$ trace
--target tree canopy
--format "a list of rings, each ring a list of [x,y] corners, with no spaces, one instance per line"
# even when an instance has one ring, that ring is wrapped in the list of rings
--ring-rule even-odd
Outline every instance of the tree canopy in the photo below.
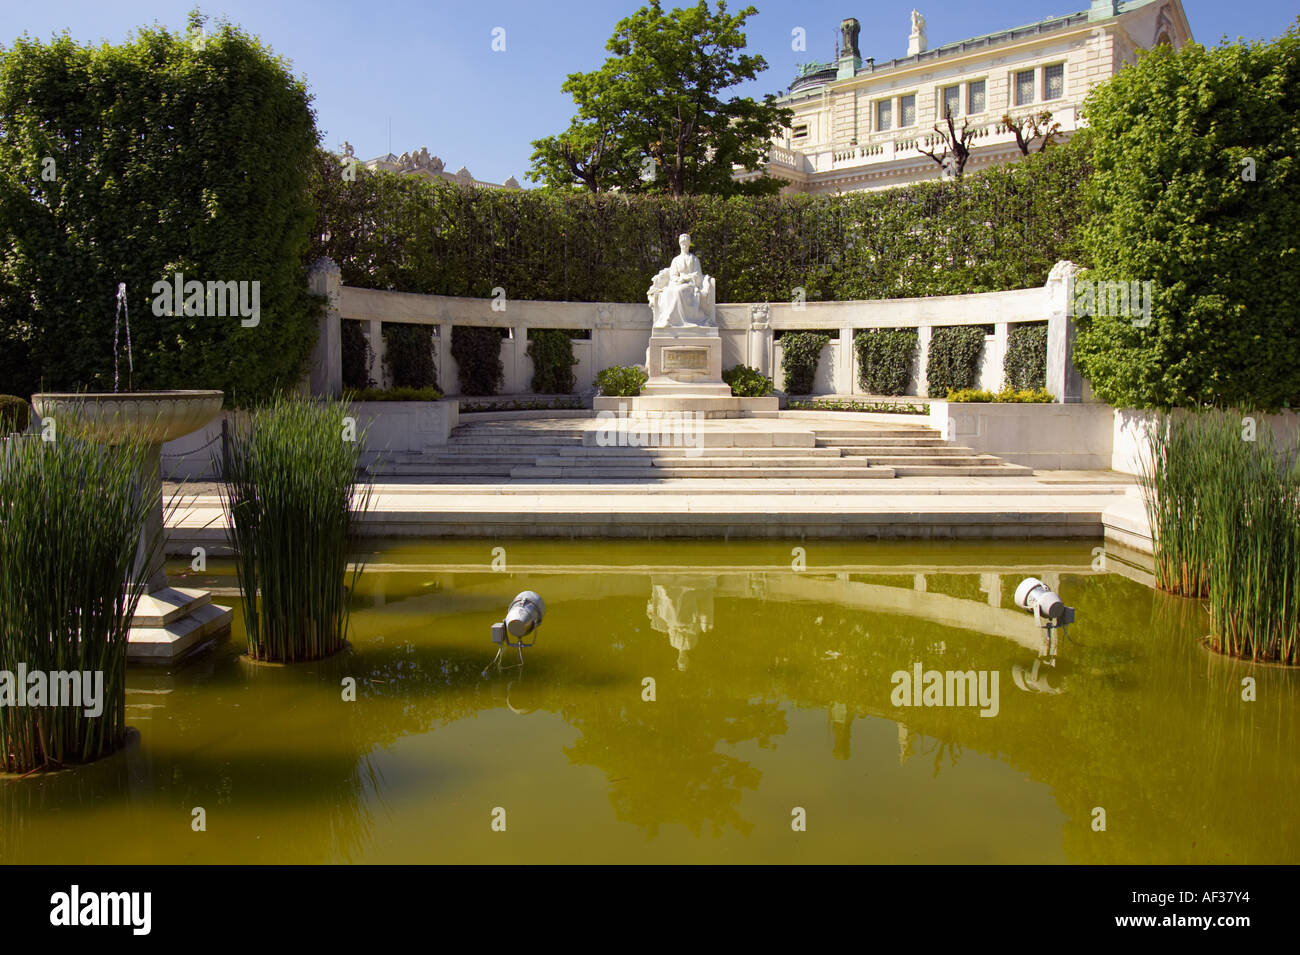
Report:
[[[561,88],[573,97],[578,111],[565,132],[535,141],[529,178],[557,188],[584,187],[590,191],[665,192],[670,195],[772,193],[782,184],[765,176],[742,183],[732,179],[733,164],[750,171],[764,168],[771,136],[791,121],[791,111],[777,106],[771,93],[760,102],[749,97],[723,96],[733,86],[754,79],[768,66],[762,56],[745,53],[745,21],[757,12],[752,5],[730,14],[723,0],[712,11],[705,0],[694,6],[665,12],[658,0],[619,21],[606,47],[612,54],[598,71],[571,74]]]

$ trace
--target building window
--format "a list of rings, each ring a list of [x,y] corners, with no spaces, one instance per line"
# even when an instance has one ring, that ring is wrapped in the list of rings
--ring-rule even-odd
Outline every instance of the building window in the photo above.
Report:
[[[792,138],[797,139],[807,138],[808,133],[808,124],[803,124],[793,127]]]
[[[949,116],[956,117],[961,116],[961,98],[959,86],[950,86],[942,90],[941,97],[940,120]]]
[[[1035,70],[1020,71],[1014,75],[1015,105],[1020,106],[1028,105],[1034,102]]]
[[[899,127],[909,127],[915,125],[916,121],[916,95],[912,94],[900,98],[899,103],[900,107],[899,112]]]
[[[981,80],[969,82],[967,93],[967,113],[976,114],[984,112],[986,108],[986,80]]]
[[[1064,64],[1056,64],[1044,67],[1043,74],[1043,99],[1048,100],[1058,99],[1064,97]]]
[[[876,114],[876,125],[877,131],[886,131],[892,129],[892,101],[888,100],[884,100],[877,103]]]

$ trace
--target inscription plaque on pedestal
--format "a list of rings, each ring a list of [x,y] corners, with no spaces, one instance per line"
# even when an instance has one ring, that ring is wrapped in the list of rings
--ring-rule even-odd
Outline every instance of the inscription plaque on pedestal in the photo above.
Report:
[[[662,355],[664,372],[687,371],[708,372],[708,354],[707,348],[689,347],[691,348],[665,348]]]

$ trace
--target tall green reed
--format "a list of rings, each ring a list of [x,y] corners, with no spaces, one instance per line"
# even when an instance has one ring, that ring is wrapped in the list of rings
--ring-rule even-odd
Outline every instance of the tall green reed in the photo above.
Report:
[[[1268,428],[1244,428],[1245,413],[1204,410],[1160,418],[1148,441],[1148,458],[1140,478],[1153,535],[1157,586],[1174,594],[1206,598],[1211,619],[1210,645],[1220,652],[1256,660],[1300,664],[1300,479],[1294,451],[1280,447]]]
[[[135,442],[107,448],[66,434],[53,443],[34,439],[10,440],[0,451],[0,669],[14,674],[21,662],[30,672],[103,672],[102,713],[89,717],[81,706],[0,706],[0,771],[18,772],[99,758],[121,745],[125,737],[125,681],[128,632],[142,590],[130,582],[139,541],[151,512],[159,506],[158,489],[140,486],[146,448]],[[160,540],[150,540],[146,547],[160,546]]]
[[[347,594],[363,567],[359,561],[348,578],[348,554],[356,535],[357,515],[367,509],[372,488],[356,480],[366,435],[345,433],[346,403],[285,396],[258,410],[232,430],[221,465],[223,496],[244,604],[249,656],[259,661],[290,662],[319,659],[340,650],[345,643],[349,614]]]

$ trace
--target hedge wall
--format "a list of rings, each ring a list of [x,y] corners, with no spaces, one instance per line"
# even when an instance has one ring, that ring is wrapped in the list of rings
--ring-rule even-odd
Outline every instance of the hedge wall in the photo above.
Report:
[[[927,367],[927,380],[929,396],[936,398],[945,398],[949,391],[973,388],[978,382],[981,356],[986,337],[984,329],[979,326],[936,327],[932,332]]]
[[[112,389],[115,294],[119,281],[127,285],[134,372],[128,380],[123,346],[121,388],[221,388],[229,401],[249,402],[298,384],[314,344],[319,300],[310,295],[303,265],[313,216],[306,184],[318,143],[309,93],[284,62],[240,29],[223,24],[197,45],[185,34],[144,27],[123,44],[80,46],[65,34],[46,43],[22,36],[0,54],[0,387],[27,395],[39,389]],[[259,282],[260,314],[256,326],[242,326],[240,315],[207,316],[154,314],[154,284],[179,272],[189,281]]]
[[[433,350],[433,326],[404,323],[383,323],[382,332],[384,343],[384,364],[388,372],[389,384],[394,388],[438,388],[438,382]]]
[[[859,384],[867,394],[886,396],[906,395],[918,347],[918,335],[916,329],[868,329],[858,332],[854,339],[859,375]]]
[[[319,152],[314,180],[318,236],[310,257],[329,255],[340,265],[346,285],[455,296],[489,297],[499,286],[509,299],[642,302],[651,277],[677,254],[677,234],[690,232],[705,270],[717,279],[718,301],[791,301],[800,287],[809,301],[957,294],[1039,286],[1058,259],[1082,260],[1074,237],[1082,212],[1078,196],[1088,173],[1086,153],[1072,143],[1017,163],[982,171],[959,182],[932,181],[885,191],[829,196],[762,197],[563,195],[542,190],[467,189],[440,181],[357,169],[354,182],[343,179],[337,156]]]
[[[1004,376],[1006,385],[1016,390],[1035,390],[1045,388],[1048,341],[1048,331],[1046,323],[1015,327],[1009,332],[1007,352],[1004,359]]]

